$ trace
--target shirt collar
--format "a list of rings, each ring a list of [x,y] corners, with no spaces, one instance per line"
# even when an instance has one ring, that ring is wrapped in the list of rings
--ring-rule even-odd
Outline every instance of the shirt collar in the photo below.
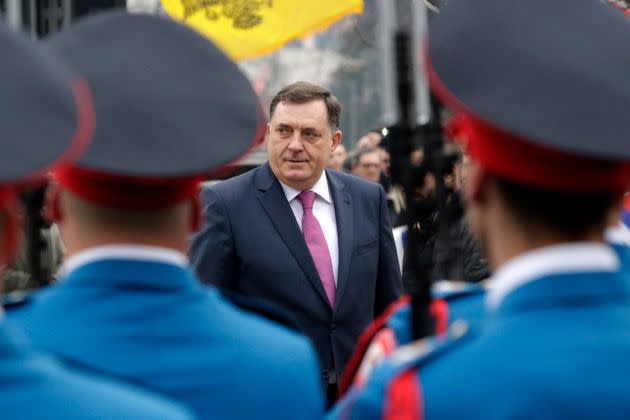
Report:
[[[116,259],[158,262],[165,263],[185,268],[188,264],[187,257],[183,254],[170,248],[130,244],[120,244],[94,247],[80,252],[67,259],[61,267],[61,273],[65,276],[80,267],[96,261],[108,259]]]
[[[489,290],[486,299],[487,306],[493,310],[497,309],[505,298],[516,289],[543,276],[558,274],[565,274],[581,272],[613,272],[619,270],[621,264],[617,255],[610,246],[596,242],[576,243],[555,245],[537,249],[521,255],[512,259],[496,270],[491,279],[492,286]]]
[[[315,184],[309,191],[313,191],[318,196],[331,205],[332,202],[325,169],[318,180]],[[288,202],[290,202],[298,196],[302,192],[279,181]]]

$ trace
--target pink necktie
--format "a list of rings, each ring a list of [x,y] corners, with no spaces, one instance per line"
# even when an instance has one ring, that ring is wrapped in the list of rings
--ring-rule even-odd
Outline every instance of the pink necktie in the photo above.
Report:
[[[308,247],[331,306],[334,307],[336,288],[332,263],[327,243],[320,225],[313,213],[313,206],[315,198],[315,193],[311,191],[302,191],[298,197],[303,206],[302,229],[304,237]]]

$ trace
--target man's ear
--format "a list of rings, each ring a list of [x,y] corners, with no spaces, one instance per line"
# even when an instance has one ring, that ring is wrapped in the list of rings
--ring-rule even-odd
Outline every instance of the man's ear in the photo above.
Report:
[[[197,194],[190,199],[191,222],[190,227],[193,233],[199,230],[202,226],[202,207],[201,200],[199,194]]]
[[[46,197],[44,209],[44,216],[49,222],[54,223],[59,223],[63,221],[63,213],[61,209],[60,197],[60,193],[61,189],[58,183],[50,183],[46,193]]]
[[[332,147],[332,151],[334,151],[341,142],[342,138],[342,133],[340,130],[336,130],[333,134],[332,139],[333,142]]]
[[[465,201],[467,204],[482,203],[487,199],[487,182],[489,178],[489,175],[485,169],[476,162],[470,162],[468,169],[467,177],[464,190]]]

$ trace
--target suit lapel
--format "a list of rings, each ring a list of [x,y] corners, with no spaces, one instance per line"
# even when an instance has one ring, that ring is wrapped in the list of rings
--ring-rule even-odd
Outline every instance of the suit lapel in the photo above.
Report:
[[[338,237],[339,261],[337,279],[337,289],[335,301],[335,310],[340,304],[342,296],[347,286],[353,247],[353,228],[352,205],[350,195],[344,190],[345,185],[339,177],[332,172],[327,170],[327,174],[334,205]]]
[[[300,266],[306,276],[328,307],[329,306],[328,299],[305,241],[297,222],[280,184],[274,176],[268,163],[260,167],[257,171],[255,183],[258,190],[258,199],[267,215]]]

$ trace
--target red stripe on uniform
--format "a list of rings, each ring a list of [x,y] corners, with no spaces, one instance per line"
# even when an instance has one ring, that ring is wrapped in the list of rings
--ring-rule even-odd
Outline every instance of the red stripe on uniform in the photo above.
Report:
[[[386,393],[383,410],[383,420],[423,420],[423,404],[420,384],[414,370],[408,370],[393,380],[388,387]]]
[[[441,337],[446,333],[448,329],[449,313],[449,307],[447,302],[443,299],[436,299],[431,302],[430,309],[430,315],[434,318],[435,322],[435,334]]]
[[[339,396],[343,397],[353,383],[354,379],[369,346],[375,336],[386,324],[394,313],[401,307],[410,303],[410,297],[405,295],[394,302],[364,331],[360,337],[353,353],[341,377],[339,388]]]

